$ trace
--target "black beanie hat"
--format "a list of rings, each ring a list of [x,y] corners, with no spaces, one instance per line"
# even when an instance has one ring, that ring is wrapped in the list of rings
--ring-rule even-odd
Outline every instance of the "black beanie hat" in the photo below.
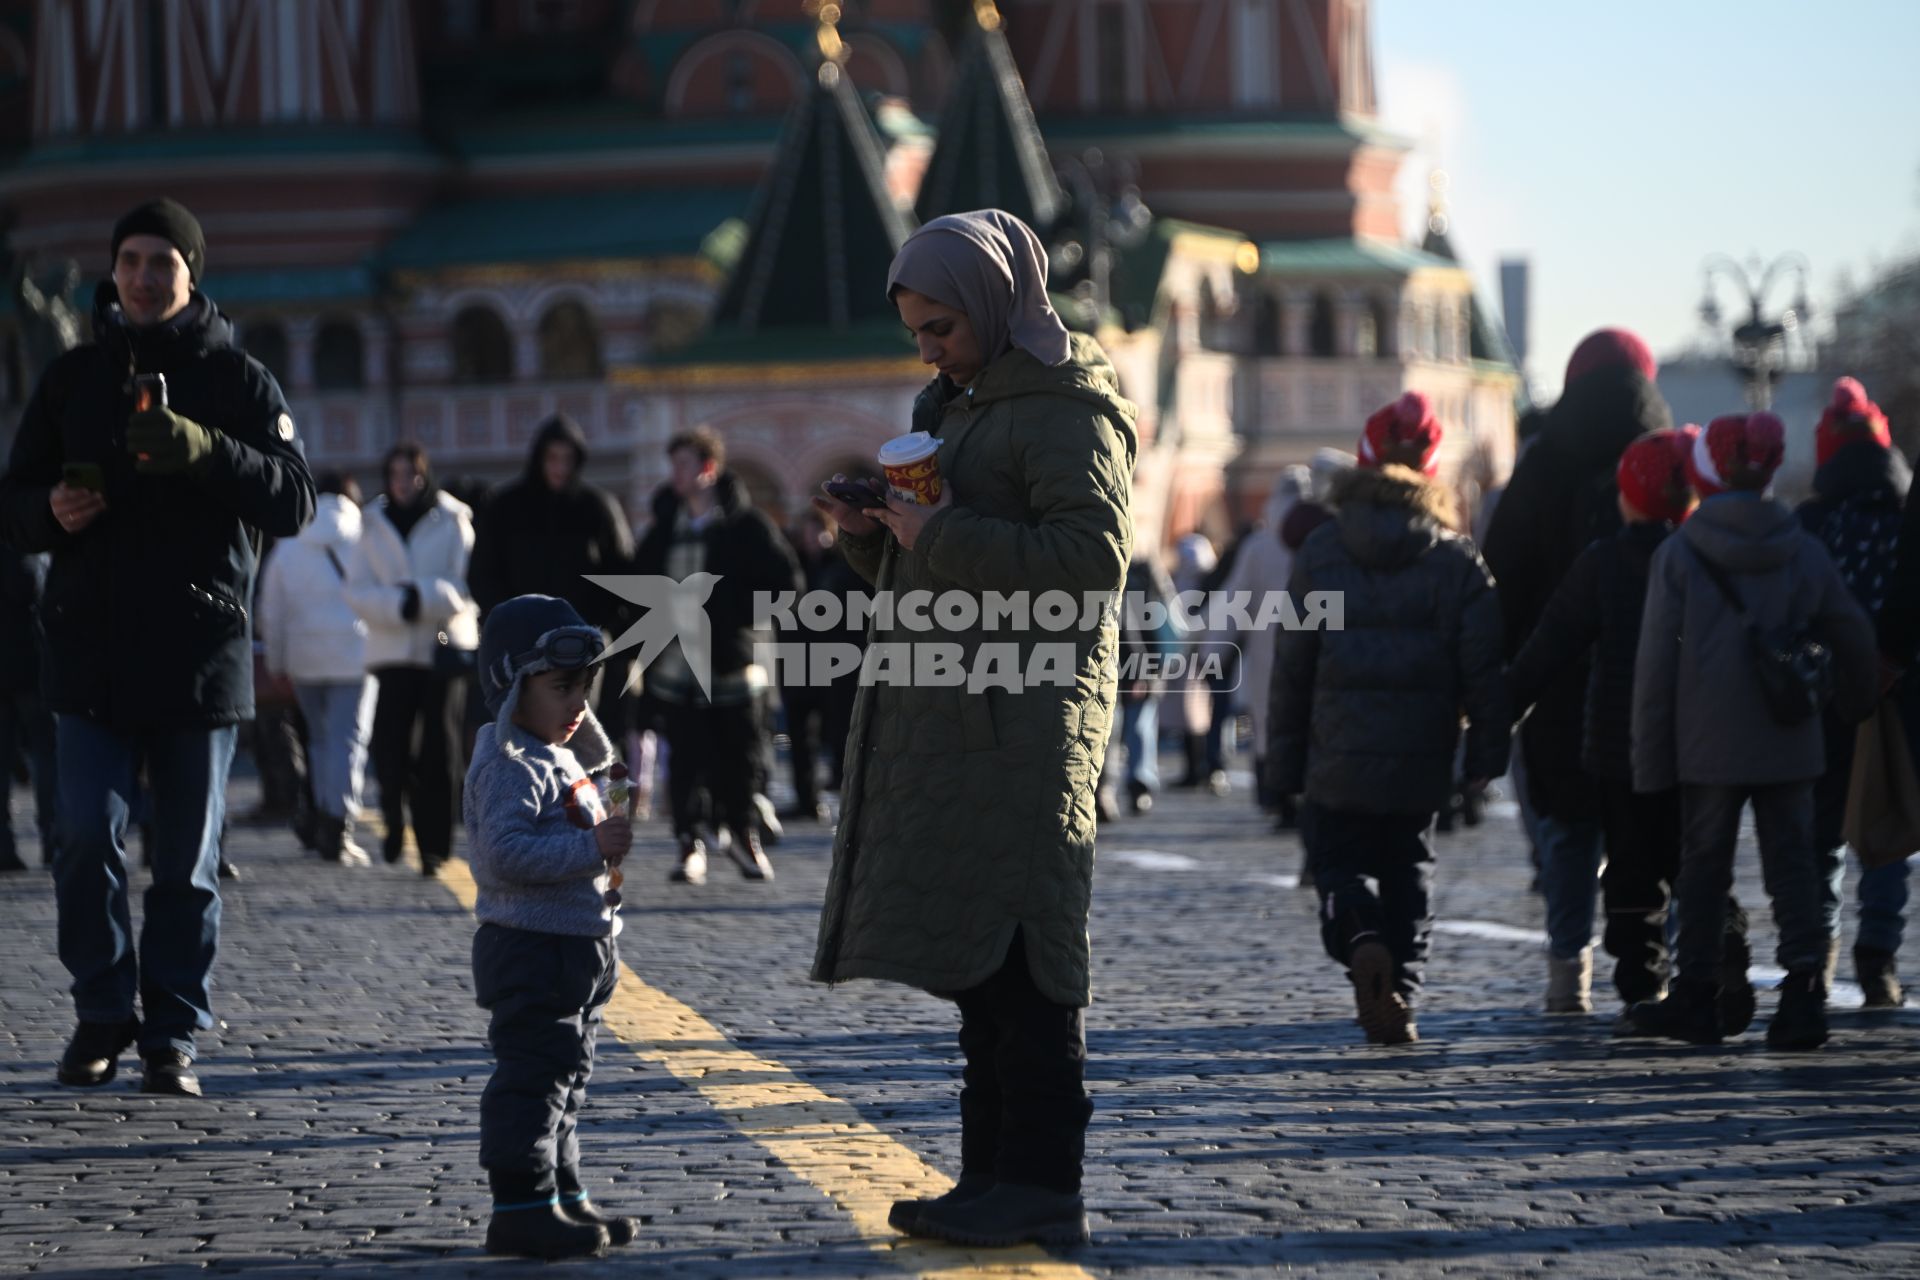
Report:
[[[133,235],[152,235],[161,237],[176,247],[187,265],[192,283],[198,284],[204,267],[205,241],[201,226],[193,214],[182,205],[170,198],[161,198],[138,206],[120,219],[113,230],[111,258],[116,261],[120,245]]]

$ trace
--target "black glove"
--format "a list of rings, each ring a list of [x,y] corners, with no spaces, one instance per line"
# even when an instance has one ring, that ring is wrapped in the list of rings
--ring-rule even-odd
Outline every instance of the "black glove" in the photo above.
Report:
[[[419,591],[414,583],[404,583],[402,587],[404,594],[400,609],[400,616],[404,622],[411,623],[417,621],[420,613],[421,601]]]

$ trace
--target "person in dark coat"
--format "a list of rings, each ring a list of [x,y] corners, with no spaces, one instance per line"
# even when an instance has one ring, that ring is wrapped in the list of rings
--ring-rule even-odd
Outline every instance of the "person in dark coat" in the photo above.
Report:
[[[1886,418],[1854,378],[1840,378],[1816,429],[1817,464],[1812,496],[1795,510],[1802,526],[1827,548],[1849,589],[1869,615],[1877,618],[1888,599],[1912,472],[1893,448]],[[1853,951],[1856,972],[1869,1008],[1899,1007],[1903,999],[1894,962],[1903,932],[1910,866],[1905,858],[1874,868],[1863,868],[1858,886],[1859,926]],[[1824,717],[1827,770],[1815,787],[1815,845],[1822,862],[1822,899],[1830,944],[1829,983],[1838,958],[1846,845],[1842,833],[1857,728],[1829,711]]]
[[[46,558],[0,545],[0,770],[0,785],[6,786],[6,804],[0,807],[0,872],[23,871],[27,865],[19,856],[10,813],[14,763],[22,757],[27,763],[43,863],[51,867],[55,856],[55,818],[57,809],[52,722],[40,695],[43,643],[38,613]]]
[[[140,205],[117,224],[112,237],[112,275],[95,293],[94,342],[63,354],[46,370],[20,422],[0,496],[4,538],[21,551],[52,553],[41,609],[47,644],[43,694],[56,719],[60,838],[56,872],[61,958],[71,973],[79,1026],[59,1065],[61,1083],[94,1087],[113,1079],[120,1051],[137,1040],[149,1092],[197,1095],[195,1032],[213,1026],[209,979],[219,931],[218,845],[237,724],[253,714],[251,599],[261,535],[292,536],[312,517],[316,495],[292,417],[273,375],[234,345],[232,326],[197,286],[205,261],[205,241],[194,215],[171,200]],[[153,878],[137,943],[128,910],[124,839],[134,784],[143,760],[151,785]],[[136,376],[162,374],[166,401],[138,407]]]
[[[1345,615],[1339,627],[1281,631],[1271,692],[1269,758],[1282,791],[1305,794],[1299,821],[1321,905],[1322,940],[1329,954],[1349,970],[1361,1024],[1370,1043],[1401,1044],[1418,1039],[1413,1014],[1431,944],[1432,826],[1452,793],[1462,710],[1468,721],[1465,770],[1476,787],[1505,771],[1510,733],[1500,611],[1491,576],[1470,541],[1453,533],[1452,497],[1428,473],[1441,429],[1425,396],[1411,392],[1369,419],[1357,467],[1334,484],[1336,518],[1309,536],[1297,555],[1289,594],[1309,609],[1315,592],[1341,592]]]
[[[789,544],[771,520],[753,506],[744,484],[725,467],[725,442],[709,428],[700,428],[669,441],[670,480],[652,498],[653,519],[634,556],[635,572],[686,582],[698,573],[717,576],[706,605],[712,643],[710,687],[702,689],[678,644],[671,645],[645,672],[647,698],[661,716],[668,748],[668,790],[679,859],[671,874],[676,883],[704,883],[709,823],[724,827],[732,839],[728,851],[748,880],[772,879],[773,869],[765,853],[753,794],[763,726],[756,702],[768,675],[753,659],[756,640],[755,593],[774,596],[800,588],[798,564]],[[718,817],[710,820],[702,801],[703,791]]]
[[[468,585],[484,619],[495,605],[520,595],[535,594],[565,599],[592,625],[599,627],[611,642],[632,621],[622,598],[584,579],[585,574],[623,574],[633,555],[634,542],[626,514],[614,496],[585,480],[588,453],[584,432],[570,416],[556,412],[538,427],[522,475],[473,507],[474,543],[468,570]],[[600,674],[595,713],[613,740],[620,743],[626,732],[622,694],[631,671],[631,654],[614,656]]]
[[[1536,442],[1522,456],[1490,522],[1482,551],[1499,587],[1509,659],[1518,652],[1573,562],[1590,543],[1620,530],[1615,474],[1622,451],[1639,435],[1672,426],[1669,411],[1654,385],[1655,361],[1642,340],[1620,329],[1601,329],[1581,341],[1569,361],[1563,390]],[[1546,901],[1549,979],[1546,1006],[1552,1012],[1590,1011],[1591,950],[1596,892],[1603,838],[1598,792],[1580,762],[1587,670],[1583,661],[1567,668],[1541,692],[1520,736],[1527,786],[1535,818],[1534,836],[1542,857],[1541,884]]]
[[[1631,1033],[1716,1044],[1727,1031],[1718,1021],[1726,911],[1742,810],[1751,802],[1765,883],[1778,929],[1777,963],[1787,972],[1766,1042],[1776,1050],[1810,1050],[1826,1041],[1826,939],[1814,842],[1814,784],[1825,771],[1823,732],[1818,715],[1786,723],[1773,710],[1754,648],[1755,632],[1775,646],[1809,637],[1832,653],[1833,712],[1855,722],[1870,712],[1878,690],[1873,627],[1826,551],[1785,506],[1764,495],[1784,455],[1784,424],[1765,412],[1716,418],[1697,438],[1689,459],[1702,506],[1653,558],[1633,683],[1632,756],[1635,789],[1646,793],[1680,787],[1683,841],[1677,892],[1678,974],[1666,999],[1633,1005],[1626,1018]]]
[[[1601,880],[1606,916],[1603,947],[1616,960],[1613,983],[1625,1006],[1659,998],[1668,988],[1671,967],[1667,941],[1669,906],[1680,863],[1681,819],[1679,791],[1635,792],[1631,756],[1631,708],[1635,666],[1651,559],[1695,505],[1685,463],[1697,427],[1680,432],[1656,431],[1635,441],[1623,454],[1617,472],[1622,529],[1612,537],[1594,542],[1576,559],[1509,671],[1515,712],[1523,714],[1566,667],[1592,659],[1586,695],[1582,765],[1599,786],[1607,862]],[[1730,1034],[1746,1029],[1755,1011],[1744,915],[1735,903],[1730,907],[1721,979],[1721,1024]]]

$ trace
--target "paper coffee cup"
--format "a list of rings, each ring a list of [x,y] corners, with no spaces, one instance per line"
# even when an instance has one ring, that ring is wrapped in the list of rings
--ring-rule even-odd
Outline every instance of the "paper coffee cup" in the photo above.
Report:
[[[892,495],[900,501],[922,505],[935,505],[941,497],[942,486],[937,457],[940,441],[925,431],[905,434],[887,441],[879,451],[878,460]]]

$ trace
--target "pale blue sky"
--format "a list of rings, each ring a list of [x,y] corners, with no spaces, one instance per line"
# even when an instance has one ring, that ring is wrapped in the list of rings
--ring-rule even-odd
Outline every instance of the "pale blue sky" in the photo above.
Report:
[[[1811,260],[1813,305],[1830,302],[1843,271],[1861,281],[1875,263],[1920,252],[1920,0],[1377,0],[1374,9],[1376,65],[1385,123],[1417,141],[1401,183],[1409,236],[1423,225],[1425,176],[1437,164],[1451,175],[1452,238],[1497,308],[1497,261],[1511,254],[1533,261],[1532,371],[1536,386],[1552,395],[1572,345],[1591,328],[1613,323],[1636,329],[1663,355],[1697,336],[1702,259],[1717,251],[1739,258],[1798,250]]]

